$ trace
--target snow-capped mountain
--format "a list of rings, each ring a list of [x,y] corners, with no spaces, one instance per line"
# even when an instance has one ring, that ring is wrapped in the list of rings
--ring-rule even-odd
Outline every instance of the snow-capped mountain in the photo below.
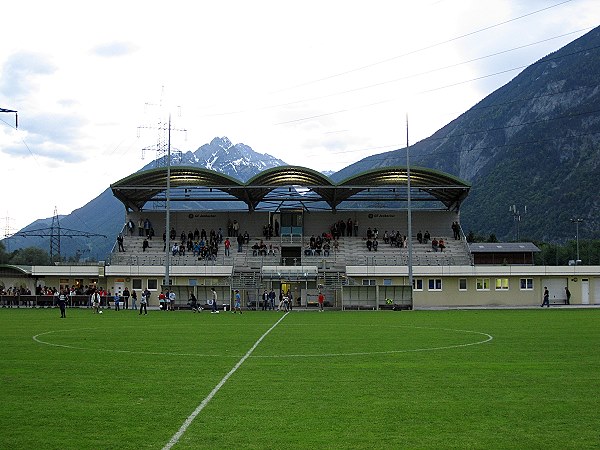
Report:
[[[285,162],[268,154],[262,154],[255,151],[250,147],[242,143],[234,144],[226,137],[214,138],[209,144],[205,144],[198,148],[195,152],[186,154],[184,158],[190,161],[191,165],[199,165],[234,177],[243,181],[245,181],[263,170],[274,167],[286,165]]]
[[[227,137],[215,137],[210,143],[202,145],[195,151],[189,151],[180,155],[172,155],[172,165],[178,165],[191,166],[205,168],[219,172],[235,178],[241,181],[246,181],[263,170],[280,166],[287,165],[287,163],[268,154],[262,154],[255,151],[249,146],[242,143],[233,144]],[[153,161],[142,169],[143,170],[157,167],[157,162]]]

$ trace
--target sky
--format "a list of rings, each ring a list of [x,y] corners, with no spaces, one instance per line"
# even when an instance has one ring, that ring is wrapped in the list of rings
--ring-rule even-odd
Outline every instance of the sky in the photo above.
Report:
[[[279,0],[115,1],[22,0],[3,3],[0,54],[0,108],[18,110],[18,129],[13,113],[0,113],[0,169],[2,176],[0,219],[2,237],[19,230],[37,219],[68,214],[97,197],[112,184],[138,170],[156,157],[155,149],[171,116],[171,148],[190,152],[222,135],[289,163],[323,171],[340,169],[367,156],[401,148],[428,137],[520,73],[527,66],[600,25],[600,0],[307,0],[296,3]]]

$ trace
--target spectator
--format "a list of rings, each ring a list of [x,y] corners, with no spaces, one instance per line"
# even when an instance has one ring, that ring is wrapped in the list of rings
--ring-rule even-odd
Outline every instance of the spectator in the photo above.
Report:
[[[453,232],[453,236],[455,240],[459,240],[460,238],[460,226],[458,222],[456,221],[452,223],[452,227],[451,227]]]
[[[124,237],[123,237],[122,233],[120,233],[117,238],[118,247],[118,251],[121,252],[125,252],[124,245],[123,246],[124,241]]]
[[[130,219],[127,223],[127,228],[130,236],[133,236],[135,228],[135,224],[134,224],[133,220]]]
[[[115,291],[114,298],[115,311],[119,311],[120,309],[120,295],[118,291]]]

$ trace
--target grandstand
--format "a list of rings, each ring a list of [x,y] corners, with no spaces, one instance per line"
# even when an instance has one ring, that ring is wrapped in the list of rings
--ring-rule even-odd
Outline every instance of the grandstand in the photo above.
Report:
[[[174,190],[168,199],[179,205],[170,214],[169,223],[174,233],[167,233],[165,211],[144,210],[145,205],[166,200],[166,190],[154,188],[165,184],[165,174],[159,170],[134,175],[113,185],[113,192],[128,209],[127,221],[136,224],[151,223],[154,230],[158,230],[148,248],[143,249],[142,242],[149,229],[131,230],[125,240],[125,252],[112,251],[111,265],[189,267],[220,268],[229,274],[228,280],[218,280],[215,284],[226,283],[229,289],[241,289],[248,304],[260,304],[259,294],[266,289],[292,291],[297,306],[310,307],[319,290],[324,290],[331,306],[343,307],[355,297],[365,297],[363,307],[379,308],[392,298],[397,307],[412,308],[408,277],[402,277],[379,292],[360,293],[364,290],[373,291],[372,287],[348,275],[347,267],[387,267],[471,265],[470,254],[464,238],[453,239],[452,223],[459,223],[459,206],[468,193],[469,185],[451,176],[427,169],[413,168],[411,196],[420,207],[411,212],[413,233],[408,233],[408,209],[407,170],[401,167],[369,171],[336,184],[321,174],[302,167],[282,167],[266,170],[245,184],[213,172],[194,168],[176,168],[171,180]],[[219,248],[208,257],[191,256],[187,236],[206,234],[227,237],[231,240],[230,254],[225,256],[222,239],[218,239]],[[226,211],[216,209],[193,211],[180,205],[194,204],[213,205],[209,201],[236,205]],[[173,245],[170,237],[188,249],[184,254],[165,251]],[[446,241],[445,251],[435,251],[430,244],[434,237]],[[417,234],[431,234],[430,242],[418,242]],[[244,242],[238,249],[237,234],[246,235]]]
[[[288,166],[266,170],[245,183],[209,170],[186,167],[171,168],[171,190],[166,192],[166,169],[155,169],[134,174],[112,185],[113,194],[124,204],[123,250],[116,244],[108,260],[95,266],[51,266],[5,269],[0,279],[5,286],[26,285],[33,291],[41,285],[60,287],[98,286],[114,293],[126,289],[151,291],[150,306],[158,306],[158,293],[167,288],[177,293],[177,308],[185,308],[191,292],[202,302],[211,297],[210,289],[215,288],[223,307],[229,306],[235,288],[241,292],[243,305],[250,308],[261,308],[264,290],[290,293],[293,307],[314,308],[319,291],[324,293],[327,307],[346,309],[402,309],[477,306],[534,306],[540,303],[544,285],[549,287],[552,302],[563,303],[566,285],[580,304],[600,303],[600,269],[596,267],[549,268],[507,257],[491,259],[504,262],[476,265],[460,225],[460,206],[469,193],[469,184],[452,176],[428,169],[412,168],[409,204],[407,170],[401,166],[368,171],[337,183],[317,172],[302,167]],[[445,241],[443,252],[432,248],[433,239]],[[199,253],[192,248],[201,242],[211,249]],[[173,244],[184,245],[186,252],[172,251]],[[231,244],[228,255],[224,250],[227,237]],[[431,236],[427,243],[420,237],[427,234]],[[239,246],[238,235],[245,237]]]

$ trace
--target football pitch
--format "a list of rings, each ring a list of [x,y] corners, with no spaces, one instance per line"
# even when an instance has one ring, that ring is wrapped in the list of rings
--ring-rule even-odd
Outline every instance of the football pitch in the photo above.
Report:
[[[600,309],[567,309],[340,312],[294,311],[290,313],[249,311],[242,314],[149,311],[146,317],[131,311],[106,310],[99,316],[86,309],[67,309],[67,319],[60,319],[59,309],[0,309],[0,449],[249,449],[546,448],[600,448]]]

